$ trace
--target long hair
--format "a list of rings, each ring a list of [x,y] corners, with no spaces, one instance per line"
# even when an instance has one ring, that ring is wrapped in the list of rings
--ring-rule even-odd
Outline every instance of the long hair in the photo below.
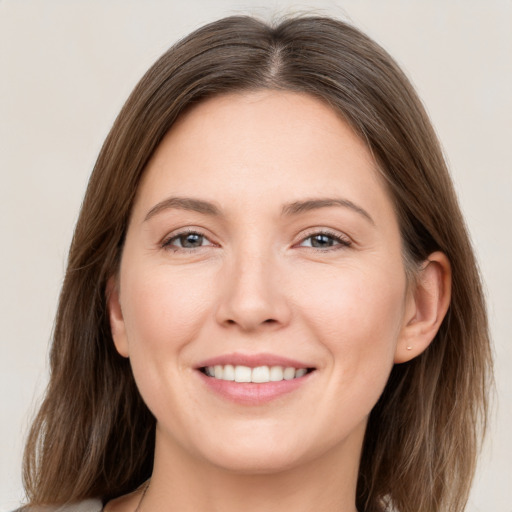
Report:
[[[441,250],[450,259],[453,273],[451,305],[435,339],[424,353],[407,363],[395,365],[383,394],[371,413],[363,448],[357,491],[357,507],[367,512],[397,511],[402,512],[462,511],[466,503],[481,435],[485,425],[491,362],[485,305],[474,254],[435,133],[421,103],[405,75],[383,49],[357,29],[339,20],[315,16],[288,18],[273,26],[249,17],[229,17],[200,28],[167,51],[145,74],[123,107],[102,148],[89,183],[72,242],[59,303],[50,358],[51,374],[46,396],[29,434],[24,461],[24,478],[29,504],[64,503],[91,497],[109,499],[131,491],[151,475],[154,446],[155,421],[137,391],[128,361],[116,352],[111,335],[106,304],[106,282],[117,271],[133,201],[147,162],[176,119],[189,107],[209,97],[237,91],[276,89],[307,93],[325,102],[344,118],[367,145],[387,183],[400,224],[406,267],[423,262],[431,252]]]

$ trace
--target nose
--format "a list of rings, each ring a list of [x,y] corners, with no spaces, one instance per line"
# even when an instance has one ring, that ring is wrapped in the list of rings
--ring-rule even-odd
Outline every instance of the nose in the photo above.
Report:
[[[247,332],[281,328],[289,323],[291,315],[290,305],[287,299],[283,276],[276,261],[276,257],[271,254],[251,251],[244,251],[227,264],[221,277],[221,295],[218,307],[216,312],[217,322],[225,327],[231,326]]]

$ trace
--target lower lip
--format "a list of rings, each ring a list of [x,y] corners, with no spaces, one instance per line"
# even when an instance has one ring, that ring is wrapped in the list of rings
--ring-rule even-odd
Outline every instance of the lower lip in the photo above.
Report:
[[[225,399],[239,404],[252,405],[264,404],[283,396],[296,390],[305,384],[314,372],[308,373],[302,377],[274,382],[262,383],[239,383],[232,381],[217,379],[208,376],[198,370],[198,373],[204,383],[210,389]]]

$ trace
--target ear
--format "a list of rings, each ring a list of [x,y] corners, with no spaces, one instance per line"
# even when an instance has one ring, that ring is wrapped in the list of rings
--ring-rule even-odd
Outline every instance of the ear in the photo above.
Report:
[[[451,296],[451,265],[445,254],[441,252],[434,252],[425,261],[409,294],[405,310],[404,324],[397,344],[394,361],[396,363],[402,363],[413,359],[423,352],[430,344],[436,335],[449,307]]]
[[[112,276],[108,280],[106,288],[106,299],[108,310],[111,332],[114,343],[118,353],[124,357],[129,357],[128,345],[127,341],[125,325],[121,306],[119,298],[119,286],[116,278]]]

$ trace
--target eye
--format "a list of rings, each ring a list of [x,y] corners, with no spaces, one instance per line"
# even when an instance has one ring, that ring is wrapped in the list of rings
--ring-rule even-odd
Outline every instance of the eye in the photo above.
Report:
[[[349,247],[351,244],[350,240],[338,234],[333,233],[329,232],[318,232],[310,235],[303,239],[303,241],[298,245],[301,247],[309,247],[317,249],[324,250],[334,249],[338,247]]]
[[[193,231],[186,231],[174,235],[167,239],[162,243],[162,247],[166,248],[170,248],[175,250],[186,249],[194,249],[213,245],[205,236],[200,233]]]

